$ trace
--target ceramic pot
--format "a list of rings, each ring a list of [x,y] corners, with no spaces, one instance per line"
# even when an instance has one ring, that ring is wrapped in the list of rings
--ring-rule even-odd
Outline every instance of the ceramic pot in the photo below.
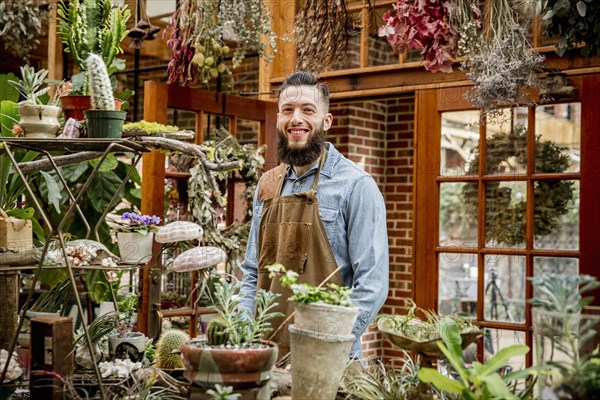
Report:
[[[245,389],[265,385],[271,377],[271,370],[277,359],[278,349],[277,345],[272,342],[255,347],[226,348],[221,346],[207,346],[205,342],[191,341],[182,346],[182,354],[185,367],[184,377],[197,386],[214,388],[216,384],[233,387],[235,389]]]
[[[134,362],[142,361],[146,345],[148,338],[143,334],[139,332],[127,332],[124,337],[120,337],[117,333],[109,336],[109,354],[111,360],[120,359],[129,359]]]
[[[63,109],[59,107],[44,105],[35,105],[23,104],[19,106],[20,119],[19,123],[25,132],[24,136],[27,138],[48,139],[56,138],[60,125],[59,118]]]
[[[73,118],[79,121],[84,120],[84,111],[92,108],[91,100],[91,96],[77,95],[67,96],[61,97],[61,105],[63,109],[65,116],[65,121],[69,119],[69,118]],[[121,111],[122,100],[115,98],[115,111]]]
[[[146,263],[151,259],[153,242],[153,233],[149,233],[145,235],[137,232],[117,232],[117,241],[122,262],[126,264],[142,264]]]

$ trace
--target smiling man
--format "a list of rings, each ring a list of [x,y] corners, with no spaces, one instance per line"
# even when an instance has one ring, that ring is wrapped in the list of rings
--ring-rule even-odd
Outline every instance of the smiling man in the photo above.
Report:
[[[241,267],[244,274],[241,307],[251,314],[254,310],[256,290],[260,288],[282,294],[277,308],[287,316],[293,311],[293,305],[286,299],[292,295],[290,289],[281,287],[277,279],[270,280],[263,267],[276,262],[299,274],[298,283],[319,284],[329,277],[328,282],[352,287],[352,302],[361,309],[352,333],[357,337],[349,356],[361,358],[360,338],[385,301],[388,290],[389,261],[385,203],[373,178],[354,163],[339,153],[331,143],[325,142],[325,132],[332,127],[333,117],[329,110],[329,91],[327,85],[319,82],[311,73],[297,71],[285,79],[279,92],[277,124],[278,138],[277,147],[281,165],[263,174],[254,197],[254,213],[245,259]],[[287,327],[282,327],[274,339],[280,345],[280,357],[289,352],[289,339]],[[274,322],[274,329],[278,329],[285,317]]]

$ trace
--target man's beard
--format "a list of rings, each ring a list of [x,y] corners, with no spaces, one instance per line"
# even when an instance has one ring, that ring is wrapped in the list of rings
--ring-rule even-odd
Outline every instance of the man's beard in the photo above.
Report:
[[[309,165],[316,162],[321,153],[324,146],[325,139],[325,135],[322,128],[316,129],[305,145],[299,148],[291,148],[289,145],[289,141],[284,131],[277,127],[278,135],[277,147],[280,160],[287,164],[300,167]]]

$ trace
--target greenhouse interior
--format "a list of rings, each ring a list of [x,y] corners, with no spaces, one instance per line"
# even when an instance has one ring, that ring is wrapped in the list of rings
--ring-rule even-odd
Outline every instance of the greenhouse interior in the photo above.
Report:
[[[0,400],[35,399],[394,400],[521,399],[568,400],[600,399],[600,251],[597,229],[600,217],[600,0],[0,0],[0,205]]]

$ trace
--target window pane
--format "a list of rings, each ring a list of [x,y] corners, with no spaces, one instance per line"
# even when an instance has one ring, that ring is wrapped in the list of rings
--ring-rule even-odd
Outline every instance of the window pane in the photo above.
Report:
[[[443,176],[452,176],[477,175],[477,161],[473,162],[478,152],[477,147],[479,143],[479,112],[475,111],[461,111],[459,112],[448,112],[442,113],[441,142],[441,169],[440,174]]]
[[[579,266],[578,264],[579,260],[575,258],[551,257],[534,257],[534,276],[539,275],[543,273],[565,273],[573,275],[579,274]]]
[[[486,362],[496,354],[500,350],[513,345],[525,345],[525,333],[521,331],[503,330],[498,329],[484,328],[484,362]],[[512,372],[526,368],[525,361],[525,355],[510,358],[505,366],[505,373],[510,371],[506,368],[511,368]]]
[[[581,103],[563,103],[537,107],[535,114],[535,134],[537,138],[535,171],[539,173],[572,172],[579,172],[580,166],[581,122]]]
[[[440,245],[451,244],[455,244],[459,246],[466,242],[477,242],[477,202],[465,202],[465,197],[472,198],[472,192],[477,193],[477,183],[440,183],[440,218],[439,235]]]
[[[459,313],[463,315],[476,317],[477,310],[477,286],[478,266],[476,254],[456,253],[439,253],[439,292],[438,296],[439,302],[439,313],[443,315],[451,313]]]
[[[525,257],[520,256],[496,255],[485,255],[485,272],[484,281],[485,287],[484,291],[485,295],[484,302],[484,316],[485,320],[502,321],[520,323],[525,321]]]
[[[526,213],[526,183],[521,181],[492,181],[485,184],[486,190],[486,213],[485,220],[486,242],[486,247],[496,247],[511,248],[524,247],[525,239]]]
[[[552,249],[575,250],[579,249],[579,216],[580,182],[568,180],[536,181],[534,185],[535,231],[534,247],[541,249]]]
[[[527,126],[527,118],[528,108],[519,107],[518,108],[504,109],[502,116],[496,118],[491,120],[488,116],[486,130],[486,173],[492,175],[513,174],[525,174],[527,163],[527,141],[528,137]]]

